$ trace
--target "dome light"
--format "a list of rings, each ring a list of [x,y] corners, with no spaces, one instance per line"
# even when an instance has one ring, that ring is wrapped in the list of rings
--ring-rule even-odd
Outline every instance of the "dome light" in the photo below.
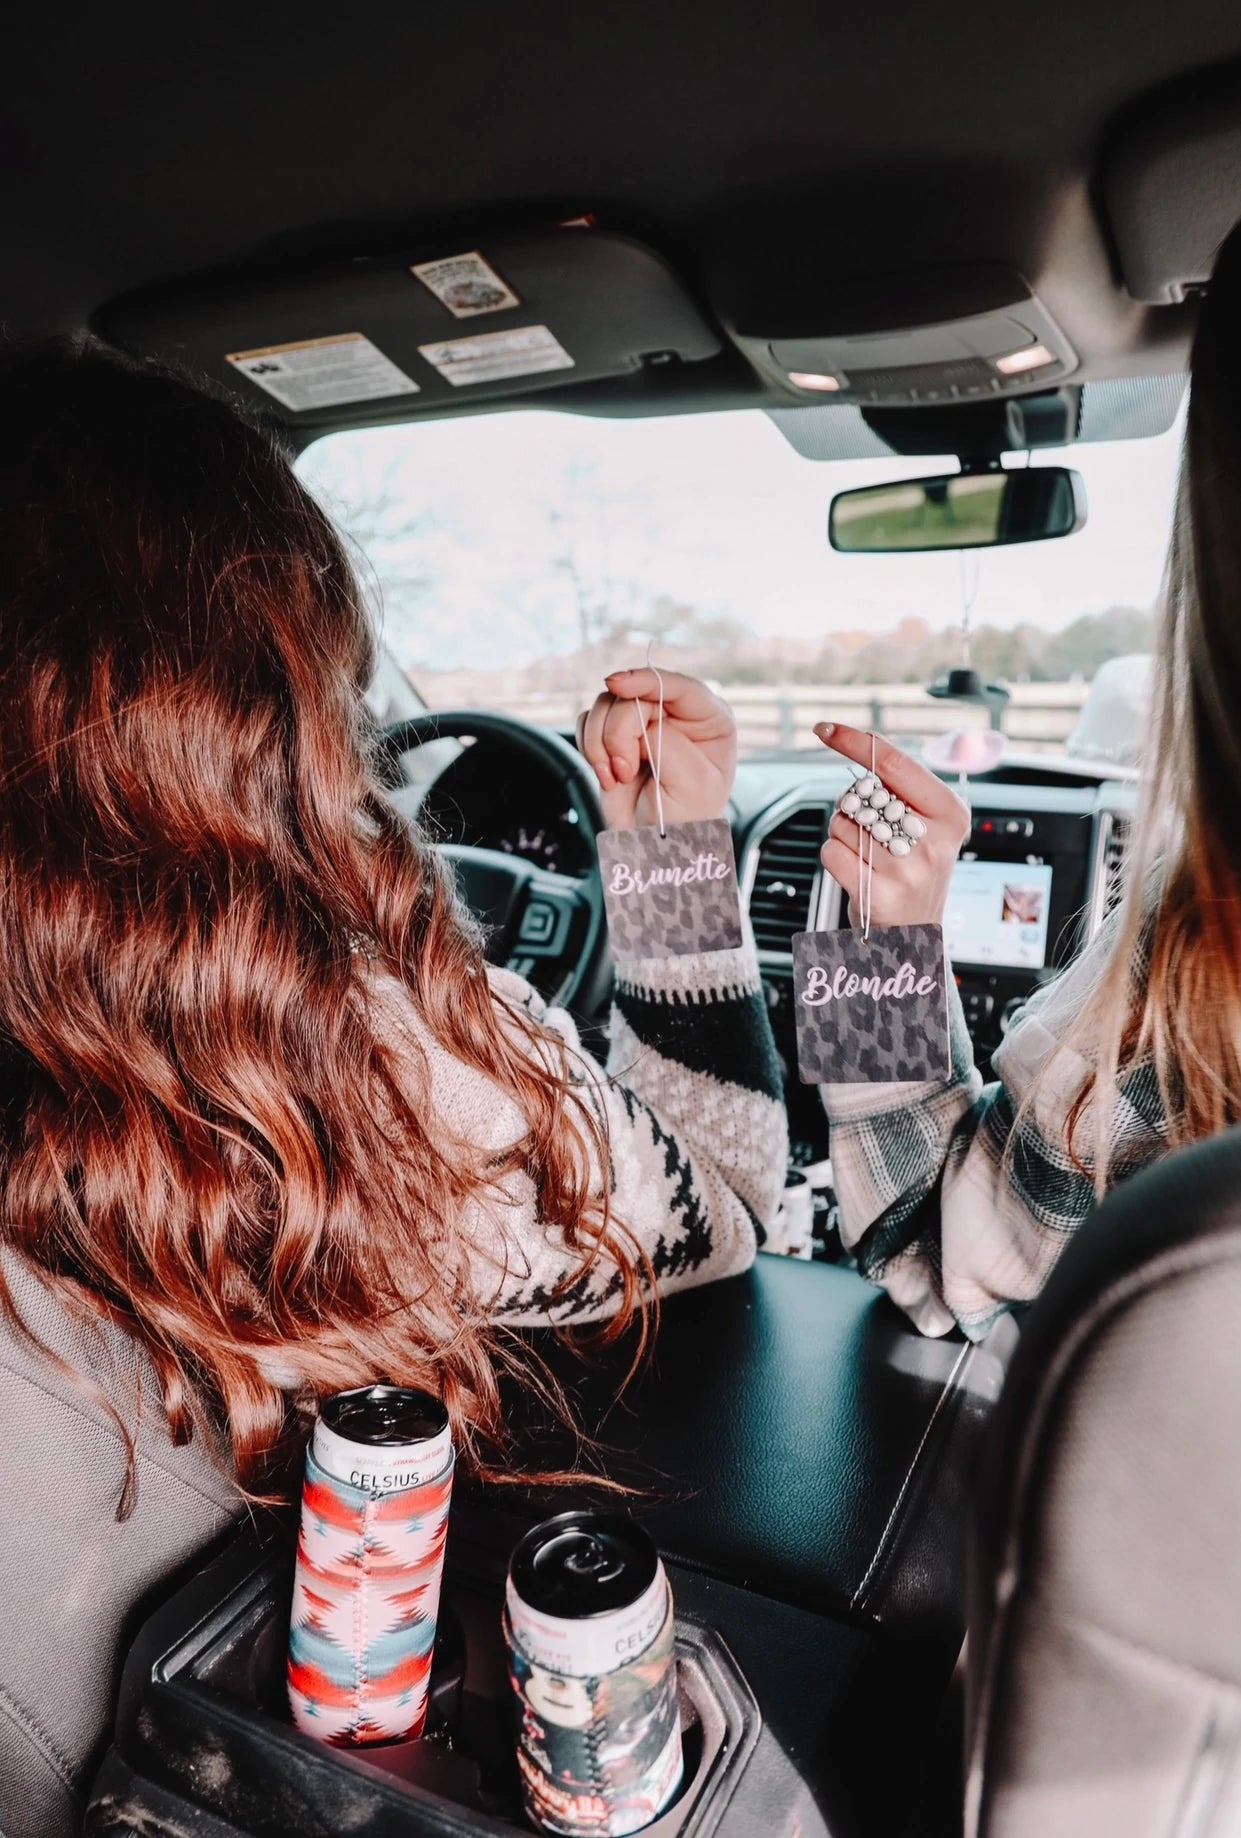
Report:
[[[823,392],[838,392],[842,386],[839,378],[830,374],[799,371],[791,371],[788,380],[799,389]]]
[[[1003,375],[1018,375],[1038,369],[1056,361],[1053,353],[1041,344],[1035,344],[1004,356],[998,357],[994,360],[996,369]]]

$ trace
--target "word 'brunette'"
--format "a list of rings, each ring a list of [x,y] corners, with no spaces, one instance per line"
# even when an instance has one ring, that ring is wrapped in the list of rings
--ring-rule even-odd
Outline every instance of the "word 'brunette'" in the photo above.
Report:
[[[690,863],[651,868],[648,872],[620,861],[613,864],[608,891],[619,897],[644,893],[653,887],[663,885],[681,886],[697,881],[723,881],[733,873],[731,863],[719,859],[713,852],[699,855]]]
[[[742,919],[731,830],[725,819],[709,819],[669,825],[664,833],[657,826],[602,832],[597,840],[609,931],[615,948],[625,954],[641,956],[681,955],[737,948],[743,940]]]

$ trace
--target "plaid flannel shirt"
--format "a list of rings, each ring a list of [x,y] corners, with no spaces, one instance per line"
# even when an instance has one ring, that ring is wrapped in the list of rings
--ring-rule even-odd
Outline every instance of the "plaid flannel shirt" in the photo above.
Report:
[[[1060,1046],[1109,950],[1114,927],[1110,922],[1078,961],[1057,980],[1040,988],[1020,1012],[993,1058],[994,1082],[985,1084],[976,1068],[959,996],[949,978],[952,1072],[942,1084],[834,1084],[820,1088],[830,1125],[832,1163],[842,1241],[864,1273],[883,1286],[923,1332],[940,1335],[958,1325],[972,1340],[981,1338],[1000,1312],[1034,1299],[1070,1235],[1094,1205],[1092,1100],[1087,1102],[1077,1136],[1080,1164],[1069,1153],[1069,1114],[1091,1066],[1082,1053]],[[1159,1157],[1167,1143],[1167,1128],[1153,1067],[1142,1063],[1121,1074],[1111,1121],[1112,1169],[1124,1175]],[[1046,1066],[1046,1076],[1014,1135],[1017,1113],[1035,1077]]]

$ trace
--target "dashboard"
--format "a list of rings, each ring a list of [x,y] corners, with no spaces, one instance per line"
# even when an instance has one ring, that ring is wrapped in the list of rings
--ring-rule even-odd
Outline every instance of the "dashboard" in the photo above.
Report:
[[[1117,898],[1121,861],[1138,794],[1133,780],[1063,761],[1026,756],[968,781],[973,826],[953,876],[945,917],[946,940],[978,1063],[985,1070],[1015,1012],[1037,987],[1069,963],[1099,926]],[[846,922],[842,892],[822,870],[818,856],[833,806],[852,778],[845,765],[825,757],[741,762],[731,810],[742,891],[753,924],[771,1018],[786,1071],[786,1089],[796,1162],[815,1163],[828,1154],[825,1118],[815,1091],[797,1080],[792,1007],[792,938],[799,930],[832,928]],[[419,815],[435,839],[519,855],[541,868],[573,877],[592,870],[594,850],[554,777],[495,741],[480,739],[461,750],[424,795]]]
[[[426,792],[419,807],[419,819],[434,840],[518,855],[544,870],[575,877],[589,873],[594,861],[594,850],[554,775],[523,755],[519,757],[501,741],[481,737],[464,746]]]

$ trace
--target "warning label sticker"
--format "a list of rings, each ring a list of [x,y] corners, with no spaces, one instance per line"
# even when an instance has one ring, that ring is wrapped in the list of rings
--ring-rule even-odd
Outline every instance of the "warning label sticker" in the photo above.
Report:
[[[463,318],[505,310],[520,305],[519,297],[513,292],[478,251],[412,266],[411,271],[455,317]]]
[[[454,386],[484,383],[573,367],[574,361],[547,327],[539,325],[419,346],[420,354]]]
[[[303,411],[420,392],[419,386],[360,332],[266,347],[227,355],[229,363],[289,410]]]

